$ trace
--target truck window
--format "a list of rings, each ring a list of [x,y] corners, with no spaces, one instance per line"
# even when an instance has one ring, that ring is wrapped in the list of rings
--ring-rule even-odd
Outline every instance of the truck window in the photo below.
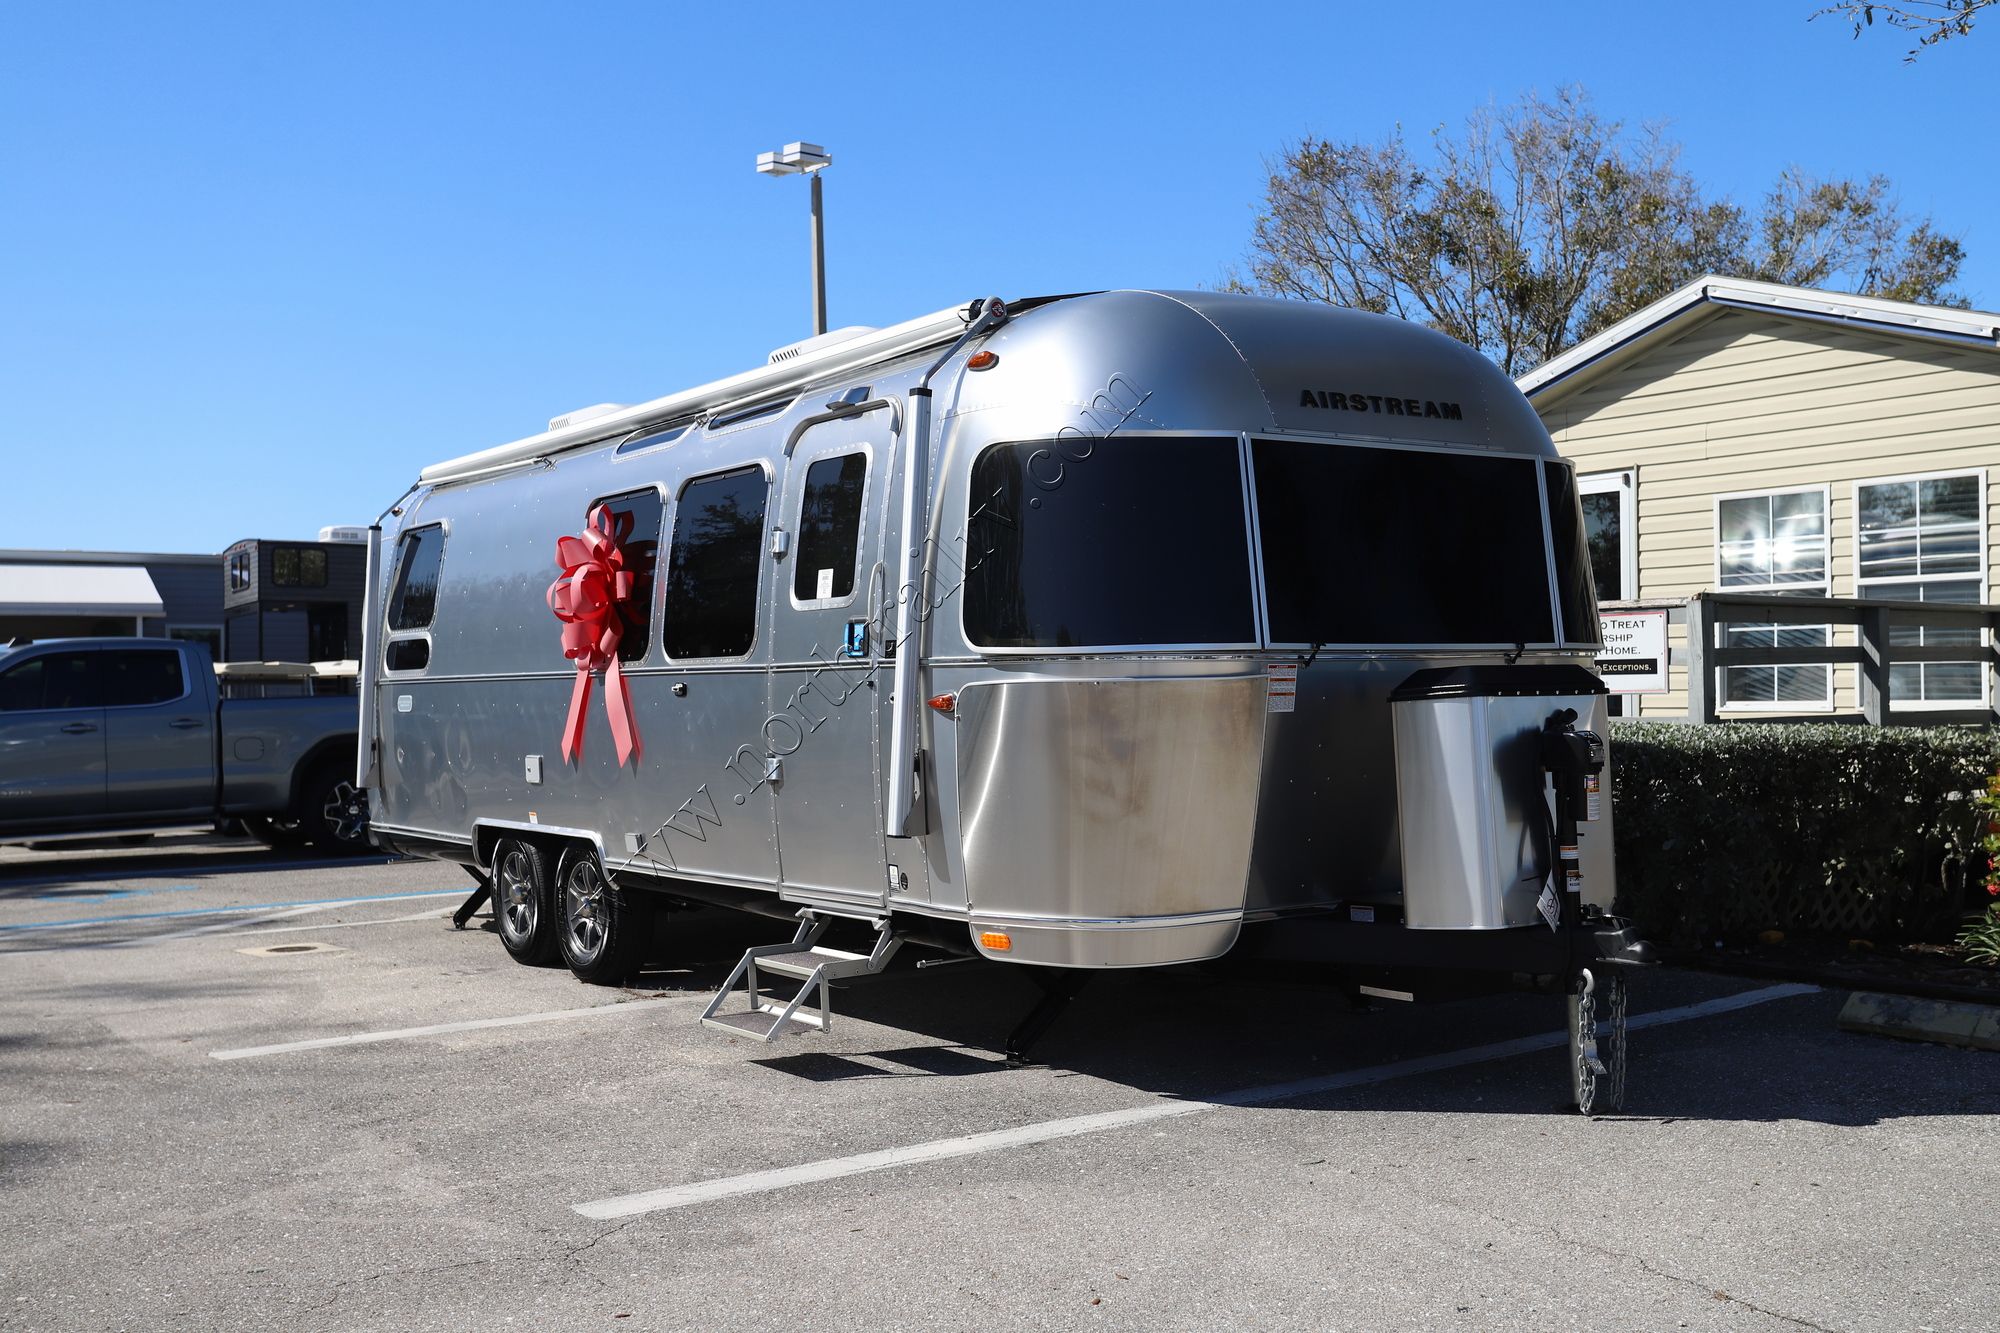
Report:
[[[631,529],[623,544],[626,567],[634,575],[633,592],[624,609],[625,629],[618,648],[618,659],[627,662],[645,659],[650,645],[650,627],[661,524],[664,506],[658,489],[648,488],[594,501],[586,513],[602,504],[616,517],[630,517]]]
[[[434,617],[444,535],[442,525],[430,525],[404,533],[399,544],[398,571],[389,606],[389,629],[394,630],[427,629]]]
[[[46,653],[16,664],[0,672],[0,711],[18,711],[94,707],[99,703],[90,653]]]
[[[177,700],[187,693],[180,652],[166,649],[120,649],[96,653],[102,703],[107,706],[145,706]]]
[[[1542,507],[1534,459],[1261,438],[1252,445],[1270,638],[1273,643],[1351,645],[1499,645],[1551,643],[1554,633]]]
[[[798,545],[792,598],[799,603],[847,599],[853,593],[865,492],[867,457],[861,451],[815,460],[807,470],[798,525]]]
[[[1236,439],[1125,436],[1068,443],[1035,442],[992,445],[974,461],[965,564],[964,624],[970,643],[989,647],[1149,646],[1251,644],[1256,639],[1239,449]],[[950,576],[949,560],[940,560],[940,574]]]
[[[688,482],[681,490],[675,512],[666,591],[663,638],[669,658],[740,657],[754,644],[758,582],[768,485],[761,468],[752,467]]]

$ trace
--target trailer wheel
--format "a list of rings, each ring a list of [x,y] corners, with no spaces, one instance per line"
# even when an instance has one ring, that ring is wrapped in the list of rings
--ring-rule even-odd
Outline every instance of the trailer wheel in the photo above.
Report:
[[[1622,1111],[1625,1097],[1627,1064],[1627,989],[1623,978],[1611,970],[1601,979],[1585,968],[1568,997],[1569,1058],[1574,1106],[1584,1115]]]
[[[561,911],[561,950],[566,964],[578,979],[592,984],[619,985],[638,969],[647,940],[647,913],[631,894],[608,882],[590,848],[573,846],[564,856],[558,876]]]
[[[322,852],[357,853],[371,850],[363,820],[359,816],[352,764],[350,760],[329,762],[315,769],[301,786],[299,804],[294,814],[308,841]]]
[[[515,962],[538,967],[553,961],[560,947],[560,913],[555,906],[554,879],[548,855],[542,848],[522,839],[504,838],[495,845],[492,862],[492,895],[495,924],[504,947]]]

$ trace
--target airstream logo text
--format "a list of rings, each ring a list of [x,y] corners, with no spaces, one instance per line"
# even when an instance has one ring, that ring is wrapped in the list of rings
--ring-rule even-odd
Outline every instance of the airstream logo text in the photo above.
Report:
[[[1452,420],[1463,420],[1462,409],[1459,403],[1391,397],[1364,393],[1302,389],[1299,406],[1305,407]]]

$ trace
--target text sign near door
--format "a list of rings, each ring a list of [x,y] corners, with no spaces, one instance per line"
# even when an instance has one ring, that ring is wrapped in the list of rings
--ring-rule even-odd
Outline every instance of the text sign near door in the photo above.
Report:
[[[1663,693],[1667,690],[1668,645],[1667,636],[1668,612],[1662,611],[1600,612],[1603,649],[1596,662],[1596,671],[1613,694]]]

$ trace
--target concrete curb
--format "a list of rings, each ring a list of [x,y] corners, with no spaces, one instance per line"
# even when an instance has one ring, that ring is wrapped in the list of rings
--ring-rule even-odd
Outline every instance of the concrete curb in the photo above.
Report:
[[[2000,1007],[1857,991],[1848,998],[1837,1020],[1840,1030],[1909,1040],[1924,1041],[1978,1050],[2000,1051]]]

